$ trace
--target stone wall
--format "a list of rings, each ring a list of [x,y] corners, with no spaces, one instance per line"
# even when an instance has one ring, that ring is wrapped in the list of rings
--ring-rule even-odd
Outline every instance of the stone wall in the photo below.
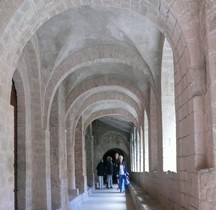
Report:
[[[215,196],[216,198],[216,186],[215,182],[216,178],[216,170],[214,169],[204,169],[206,170],[201,170],[199,173],[199,198],[200,196],[199,205],[199,209],[202,210],[202,209],[209,210],[214,210],[216,205]]]

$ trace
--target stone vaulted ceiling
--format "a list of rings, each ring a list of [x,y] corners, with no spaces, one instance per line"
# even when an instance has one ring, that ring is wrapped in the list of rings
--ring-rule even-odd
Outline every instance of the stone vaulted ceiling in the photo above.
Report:
[[[111,117],[101,118],[107,123],[129,132],[132,120],[128,116],[133,116],[136,122],[139,122],[144,109],[145,100],[148,100],[148,92],[151,85],[154,89],[155,82],[160,78],[161,58],[161,54],[163,42],[163,36],[156,26],[147,19],[124,10],[103,8],[93,8],[86,6],[81,8],[71,9],[63,13],[52,18],[40,28],[32,38],[32,42],[37,42],[38,54],[43,80],[49,84],[52,78],[59,77],[55,75],[63,69],[65,73],[59,78],[58,85],[63,84],[65,88],[66,104],[66,112],[72,109],[79,113],[83,114],[85,121],[97,112],[104,110],[110,110],[121,109],[122,113],[128,113],[128,115],[123,117],[117,116],[114,111]],[[92,55],[96,57],[93,62],[85,62],[86,57],[91,57]],[[106,92],[109,96],[109,101],[105,102],[103,96]],[[70,65],[71,59],[77,62],[76,67]],[[47,85],[44,90],[54,87]],[[128,121],[120,120],[127,117]],[[87,103],[86,107],[79,105]],[[81,106],[83,110],[78,110]]]

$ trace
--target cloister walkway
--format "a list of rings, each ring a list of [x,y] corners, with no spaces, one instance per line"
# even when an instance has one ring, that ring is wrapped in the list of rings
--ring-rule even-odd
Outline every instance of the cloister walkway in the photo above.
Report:
[[[129,192],[127,190],[126,193],[120,193],[118,189],[117,191],[117,185],[113,185],[115,186],[111,189],[94,190],[90,196],[88,200],[81,204],[78,209],[81,210],[110,210],[114,209],[121,210],[135,210],[136,208],[134,207],[132,199]]]

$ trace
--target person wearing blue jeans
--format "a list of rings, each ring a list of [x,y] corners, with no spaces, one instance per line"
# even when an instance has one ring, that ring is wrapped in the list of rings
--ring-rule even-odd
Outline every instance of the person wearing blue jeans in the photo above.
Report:
[[[125,175],[119,175],[119,182],[120,192],[125,192]]]
[[[119,159],[118,171],[119,177],[119,184],[120,192],[125,192],[125,175],[127,172],[127,168],[125,162],[124,160],[123,162],[123,156],[121,155],[120,154]]]

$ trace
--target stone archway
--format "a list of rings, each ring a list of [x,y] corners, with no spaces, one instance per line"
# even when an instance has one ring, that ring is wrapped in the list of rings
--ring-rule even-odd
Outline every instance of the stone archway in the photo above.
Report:
[[[109,150],[103,155],[103,159],[106,165],[106,161],[108,156],[113,158],[112,159],[113,164],[116,163],[115,154],[118,153],[118,154],[123,156],[124,158],[124,160],[126,163],[128,170],[130,169],[130,161],[129,163],[130,159],[129,154],[128,154],[124,151],[121,149],[117,148],[113,148]],[[113,183],[117,183],[116,174],[116,170],[114,165],[113,181]]]
[[[106,152],[103,156],[103,159],[105,162],[108,156],[112,157],[112,158],[114,162],[115,156],[115,154],[118,153],[118,154],[123,156],[125,161],[127,164],[128,170],[130,170],[130,157],[128,153],[127,153],[123,150],[119,148],[114,148],[110,149],[107,151]]]
[[[129,151],[130,149],[129,142],[126,136],[123,134],[119,132],[113,130],[109,130],[101,135],[98,139],[94,139],[94,149],[95,153],[94,160],[94,165],[97,165],[98,161],[109,151],[111,151],[115,148],[118,148],[119,151],[124,151],[124,155],[129,154],[130,154]],[[129,155],[128,156],[129,158]]]
[[[129,154],[129,142],[128,142],[126,137],[120,133],[115,131],[110,130],[104,134],[99,138],[99,143],[100,144],[96,145],[95,149],[97,152],[99,158],[103,157],[104,153],[114,148],[118,148],[126,152],[124,153]]]
[[[118,154],[123,156],[126,162],[129,164],[129,154],[128,154],[123,150],[119,148],[113,148],[107,151],[106,152],[103,156],[104,162],[108,156],[112,157],[113,161],[115,157],[115,153],[119,153]]]

